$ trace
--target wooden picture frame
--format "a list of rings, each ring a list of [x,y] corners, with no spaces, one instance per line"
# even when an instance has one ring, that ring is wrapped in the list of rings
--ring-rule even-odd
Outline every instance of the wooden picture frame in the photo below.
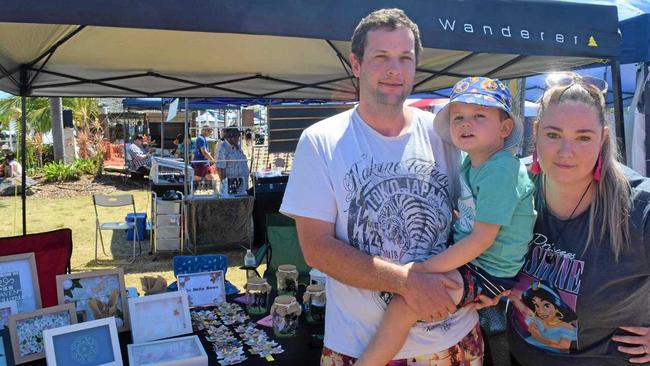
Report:
[[[84,322],[112,316],[116,317],[116,325],[119,332],[129,331],[129,323],[126,288],[124,278],[124,272],[122,268],[103,270],[57,275],[56,282],[58,304],[74,303],[76,307],[78,322]],[[116,305],[114,312],[110,311],[112,305]],[[101,298],[95,297],[99,292]]]
[[[162,340],[128,345],[128,353],[129,365],[134,366],[208,366],[208,358],[203,346],[200,341],[198,336],[192,335],[189,336]]]
[[[176,291],[142,297],[128,299],[129,313],[131,323],[133,343],[140,343],[192,333],[192,327],[187,294],[185,291]]]
[[[43,332],[43,340],[45,344],[45,353],[48,366],[85,366],[90,364],[100,366],[123,366],[118,333],[114,316],[47,330]]]
[[[185,274],[179,274],[177,277],[178,290],[183,290],[187,292],[188,296],[188,301],[190,308],[205,306],[212,306],[220,304],[226,301],[225,291],[224,270]]]
[[[43,340],[42,334],[44,330],[78,323],[77,322],[74,304],[65,304],[36,310],[31,312],[21,313],[10,316],[9,321],[9,330],[12,348],[15,364],[19,364],[35,360],[41,359],[45,357]]]
[[[31,252],[0,257],[0,302],[4,302],[13,300],[17,301],[18,312],[28,312],[42,307],[39,284],[34,252]]]

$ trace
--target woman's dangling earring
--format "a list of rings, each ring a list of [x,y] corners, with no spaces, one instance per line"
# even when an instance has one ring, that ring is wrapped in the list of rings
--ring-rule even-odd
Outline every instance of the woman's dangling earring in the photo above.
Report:
[[[602,149],[599,153],[598,159],[597,162],[593,175],[593,180],[596,181],[600,181],[602,177]]]
[[[537,175],[542,172],[541,166],[537,158],[537,154],[536,149],[533,153],[532,157],[533,161],[529,168],[530,172],[536,175]]]

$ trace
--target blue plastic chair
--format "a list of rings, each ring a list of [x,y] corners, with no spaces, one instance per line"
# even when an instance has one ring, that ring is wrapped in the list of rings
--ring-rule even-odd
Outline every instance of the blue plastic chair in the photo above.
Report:
[[[174,257],[172,262],[174,275],[176,277],[179,275],[185,274],[207,272],[220,270],[224,271],[224,280],[228,269],[227,260],[227,256],[219,254],[209,254],[205,255],[193,255],[187,256],[183,255]],[[240,292],[238,288],[232,284],[227,280],[225,280],[225,289],[226,295],[236,294]],[[168,291],[177,291],[177,283],[175,282],[168,286]]]

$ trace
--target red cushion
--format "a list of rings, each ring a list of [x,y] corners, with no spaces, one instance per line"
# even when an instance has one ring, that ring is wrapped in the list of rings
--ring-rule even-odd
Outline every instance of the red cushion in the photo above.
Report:
[[[72,234],[71,230],[67,228],[48,232],[32,234],[20,236],[0,238],[0,256],[34,252],[38,275],[42,307],[48,307],[57,305],[56,282],[56,275],[69,273],[70,269],[70,260],[72,252]]]

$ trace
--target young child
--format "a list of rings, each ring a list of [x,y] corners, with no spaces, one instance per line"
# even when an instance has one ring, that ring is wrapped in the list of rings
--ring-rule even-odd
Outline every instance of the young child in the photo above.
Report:
[[[511,113],[511,96],[504,84],[497,80],[481,77],[471,77],[459,81],[453,89],[449,103],[435,116],[434,127],[441,138],[467,153],[460,170],[461,191],[458,203],[459,218],[453,225],[453,236],[455,244],[442,253],[420,263],[414,263],[411,270],[441,273],[463,285],[463,289],[449,291],[459,308],[473,302],[481,294],[493,298],[514,286],[514,278],[523,264],[528,244],[531,239],[535,220],[535,212],[533,206],[533,184],[529,179],[525,168],[509,151],[520,142],[523,131],[522,123]],[[410,329],[418,318],[400,296],[394,296],[373,339],[356,365],[385,365],[395,356],[407,338]]]

